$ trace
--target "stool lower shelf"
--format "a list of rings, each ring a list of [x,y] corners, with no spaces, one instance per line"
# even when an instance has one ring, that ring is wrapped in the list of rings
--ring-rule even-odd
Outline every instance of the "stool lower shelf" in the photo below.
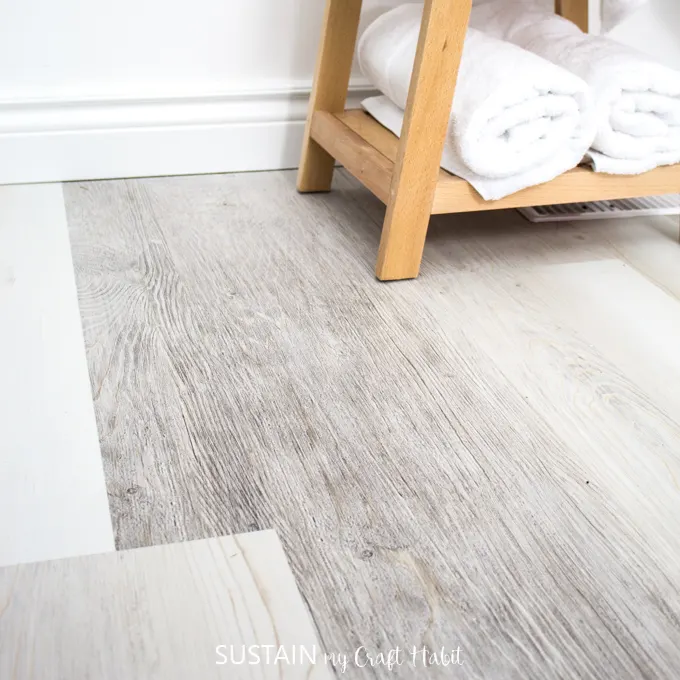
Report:
[[[529,188],[496,201],[485,201],[468,182],[444,171],[440,171],[432,207],[432,214],[456,213],[526,207],[538,205],[596,201],[675,193],[680,189],[680,166],[666,166],[640,175],[628,176],[598,174],[587,168],[576,168],[547,183]],[[393,171],[399,148],[399,138],[362,110],[348,110],[338,114],[319,111],[314,113],[311,126],[311,137],[384,203],[388,202]]]

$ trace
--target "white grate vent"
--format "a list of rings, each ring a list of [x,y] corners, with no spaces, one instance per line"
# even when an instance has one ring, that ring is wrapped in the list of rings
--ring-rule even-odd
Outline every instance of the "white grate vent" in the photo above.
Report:
[[[668,195],[618,200],[539,206],[519,209],[520,213],[531,222],[568,221],[615,218],[641,216],[680,215],[680,194],[670,194]]]

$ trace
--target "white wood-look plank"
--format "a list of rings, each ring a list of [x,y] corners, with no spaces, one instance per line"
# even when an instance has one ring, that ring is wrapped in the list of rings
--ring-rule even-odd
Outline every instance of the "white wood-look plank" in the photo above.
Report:
[[[331,677],[318,639],[275,532],[269,531],[148,548],[0,568],[0,677],[15,680],[113,679],[175,680],[223,678],[241,679],[314,680]],[[252,644],[260,658],[259,664],[247,650]]]
[[[680,582],[680,535],[676,522],[668,519],[680,516],[680,426],[677,391],[672,388],[680,377],[676,358],[670,350],[680,339],[680,302],[651,284],[643,275],[619,261],[607,260],[461,275],[454,285],[444,285],[424,304],[435,318],[445,310],[466,321],[466,334],[534,410],[540,414],[562,441],[569,442],[572,460],[595,495],[605,490],[617,499],[619,518],[642,531],[653,555],[662,555],[673,580]],[[612,291],[631,301],[628,310],[612,301]],[[558,477],[565,473],[562,463],[551,469]]]
[[[678,315],[671,264],[680,257],[677,239],[657,230],[658,221],[638,222],[640,233],[600,225],[529,225],[514,213],[433,219],[419,281],[387,285],[373,281],[372,264],[385,210],[339,171],[336,192],[312,197],[295,194],[293,173],[147,180],[72,185],[67,200],[90,368],[98,388],[96,402],[118,542],[130,546],[276,526],[327,649],[349,651],[362,644],[377,652],[398,645],[461,646],[464,678],[675,680],[680,662],[680,507],[674,479],[680,467],[680,436],[673,395],[659,383],[663,374],[675,378],[676,364],[667,349],[676,338]],[[620,351],[611,346],[637,322],[669,337],[649,343],[642,332]],[[348,671],[348,677],[419,678],[407,665],[392,670]],[[655,244],[642,258],[630,257],[641,233]],[[432,666],[427,677],[452,678],[452,669]],[[608,303],[623,288],[632,305]]]
[[[680,220],[677,216],[652,219],[623,219],[603,222],[597,234],[606,240],[609,245],[610,254],[614,254],[620,260],[629,264],[657,286],[680,300],[680,278],[677,271],[680,266],[680,248],[674,248],[671,244],[680,242]]]
[[[535,279],[540,297],[548,304],[554,305],[560,317],[579,330],[579,334],[613,364],[617,366],[649,395],[652,402],[664,405],[666,411],[680,423],[680,317],[680,300],[654,284],[638,271],[621,261],[609,260],[558,266],[545,270]]]
[[[43,185],[0,187],[0,565],[112,550],[113,537],[87,369],[69,245],[61,185]]]

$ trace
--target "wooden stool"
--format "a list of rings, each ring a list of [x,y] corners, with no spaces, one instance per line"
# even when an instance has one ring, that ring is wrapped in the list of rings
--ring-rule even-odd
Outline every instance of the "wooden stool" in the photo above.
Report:
[[[396,137],[364,112],[344,110],[358,30],[362,0],[327,0],[325,15],[298,177],[298,191],[303,192],[329,191],[336,160],[387,205],[375,273],[380,280],[410,279],[418,276],[430,215],[643,196],[677,192],[680,187],[680,166],[663,167],[638,176],[614,176],[594,173],[588,169],[579,167],[545,184],[529,188],[497,201],[484,201],[466,181],[440,170],[440,164],[471,7],[472,0],[425,0],[421,28],[401,137]],[[588,0],[556,0],[556,11],[588,31]]]

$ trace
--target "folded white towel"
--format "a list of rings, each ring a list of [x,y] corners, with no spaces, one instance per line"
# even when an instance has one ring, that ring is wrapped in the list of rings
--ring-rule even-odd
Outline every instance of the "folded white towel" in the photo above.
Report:
[[[591,88],[597,113],[597,131],[590,156],[595,170],[615,174],[637,174],[657,167],[680,162],[680,74],[631,48],[604,37],[585,35],[572,23],[551,13],[528,9],[523,2],[515,0],[498,0],[473,8],[471,25],[496,38],[506,40],[564,67],[584,80]]]
[[[487,200],[497,199],[532,185],[543,183],[576,166],[582,159],[594,137],[594,116],[586,85],[576,76],[526,51],[473,30],[467,35],[441,167],[467,180]],[[406,4],[382,15],[368,27],[359,42],[358,55],[363,74],[386,96],[367,99],[363,105],[376,119],[396,134],[400,134],[417,44],[422,13],[422,5]]]

